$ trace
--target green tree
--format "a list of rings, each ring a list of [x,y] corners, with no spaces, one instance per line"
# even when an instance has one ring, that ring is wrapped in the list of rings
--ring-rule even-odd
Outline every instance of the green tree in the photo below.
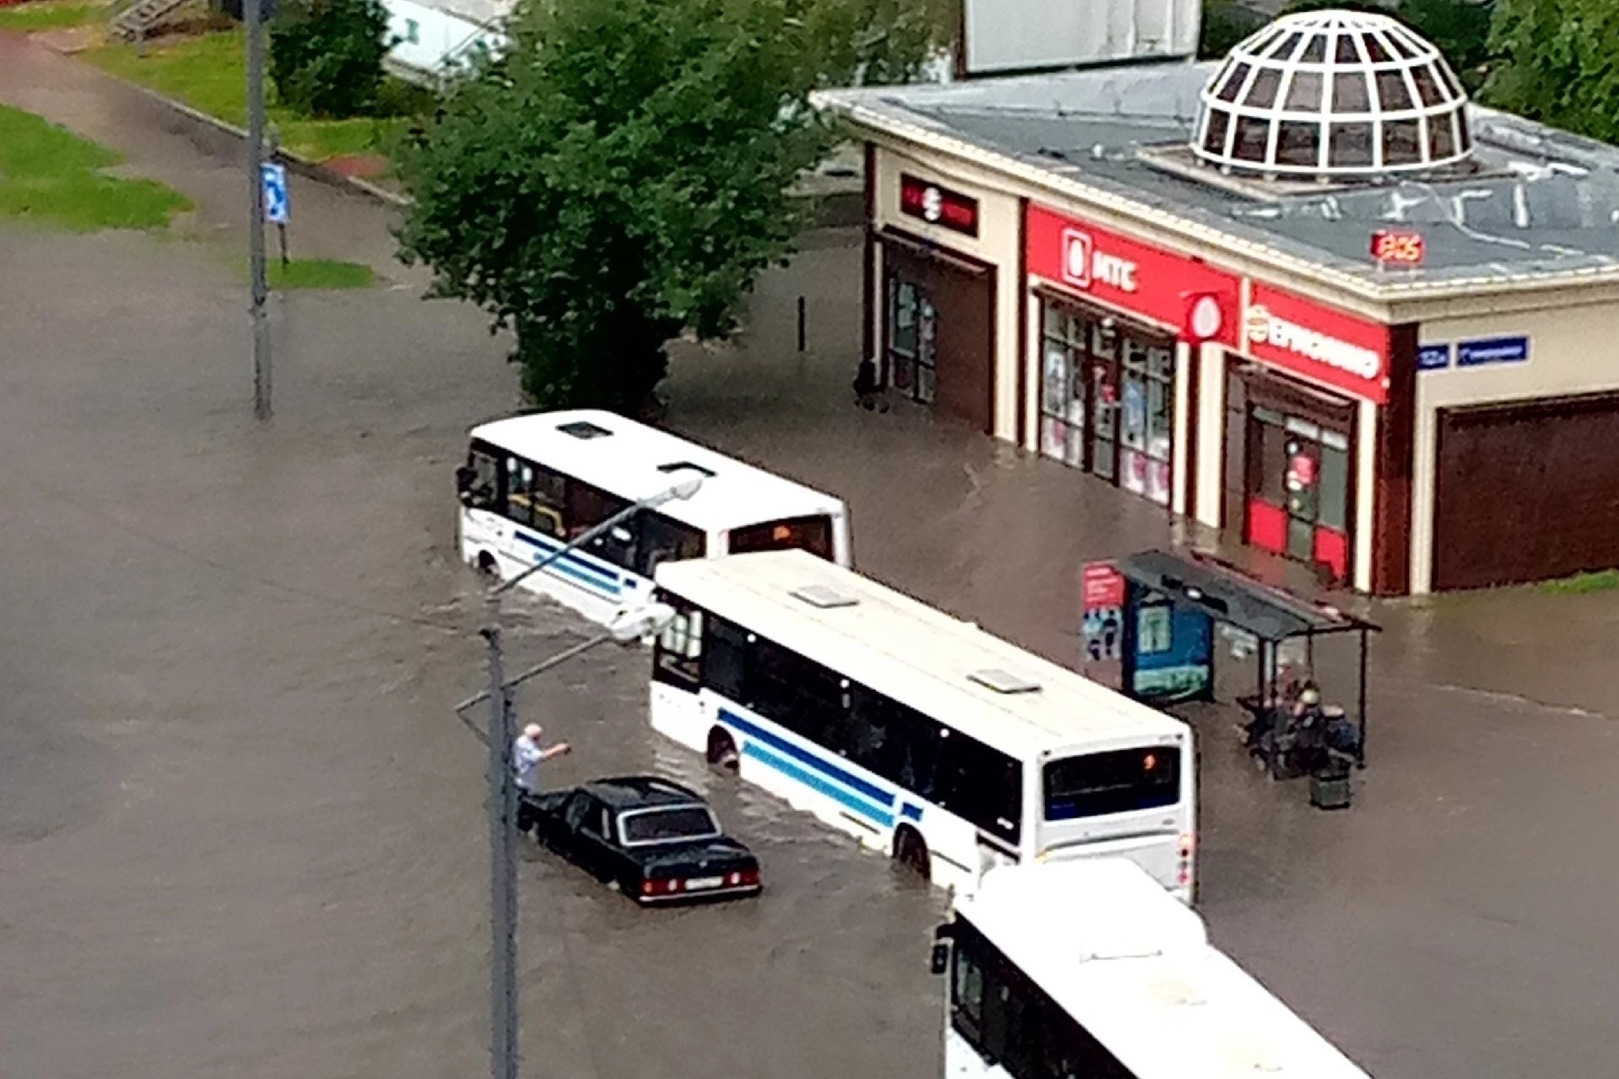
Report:
[[[382,62],[396,41],[388,35],[388,12],[379,0],[289,0],[278,13],[271,27],[270,74],[281,102],[308,115],[319,117],[344,117],[368,114],[375,108],[385,76]]]
[[[403,258],[433,268],[436,294],[475,302],[515,332],[525,391],[542,407],[595,405],[631,412],[644,406],[668,369],[664,343],[684,330],[704,339],[724,338],[734,329],[736,307],[758,270],[785,257],[803,214],[785,192],[797,176],[825,154],[830,133],[804,100],[820,71],[805,25],[790,0],[535,0],[521,4],[508,27],[510,45],[499,58],[485,59],[449,94],[437,121],[399,148],[398,168],[414,199],[398,232]]]
[[[1590,137],[1619,144],[1619,3],[1614,0],[1499,0],[1492,20],[1490,47],[1493,58],[1481,99],[1490,105]]]
[[[1402,0],[1394,14],[1434,44],[1446,59],[1469,92],[1476,93],[1484,83],[1490,54],[1489,39],[1495,0]]]
[[[1231,49],[1266,23],[1265,16],[1241,0],[1203,0],[1198,54],[1201,59],[1223,59]]]

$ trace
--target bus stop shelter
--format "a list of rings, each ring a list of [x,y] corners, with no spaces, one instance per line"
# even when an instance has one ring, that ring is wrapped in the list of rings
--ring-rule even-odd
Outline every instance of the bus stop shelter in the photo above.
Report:
[[[1367,663],[1368,637],[1381,627],[1330,606],[1313,602],[1255,580],[1215,560],[1195,555],[1189,558],[1159,550],[1148,550],[1117,561],[1116,569],[1125,582],[1121,646],[1123,690],[1133,697],[1155,703],[1179,700],[1214,700],[1214,627],[1218,624],[1240,653],[1251,649],[1256,656],[1256,693],[1237,697],[1237,702],[1252,713],[1279,705],[1280,653],[1291,642],[1302,641],[1306,665],[1313,673],[1318,639],[1333,635],[1359,638],[1354,720],[1359,733],[1358,766],[1365,767]]]

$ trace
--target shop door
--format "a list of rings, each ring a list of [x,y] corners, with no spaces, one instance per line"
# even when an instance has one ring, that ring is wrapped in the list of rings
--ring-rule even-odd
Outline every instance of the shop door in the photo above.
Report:
[[[1540,580],[1619,565],[1619,434],[1619,394],[1439,411],[1432,582],[1434,589],[1472,588]]]
[[[1323,568],[1334,582],[1346,581],[1349,567],[1349,439],[1346,433],[1329,429],[1316,421],[1257,404],[1250,407],[1248,449],[1250,479],[1246,510],[1245,541],[1256,547]]]
[[[922,254],[901,243],[889,242],[883,247],[886,266],[885,303],[887,377],[894,390],[907,398],[969,422],[987,433],[992,433],[994,271],[973,268],[939,256]]]

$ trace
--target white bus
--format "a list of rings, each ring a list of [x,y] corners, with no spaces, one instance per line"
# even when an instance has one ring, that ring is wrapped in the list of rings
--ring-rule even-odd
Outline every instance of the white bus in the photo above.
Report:
[[[657,597],[677,612],[654,646],[650,720],[656,729],[829,823],[942,885],[969,890],[987,866],[1004,862],[1111,855],[1134,858],[1186,903],[1193,898],[1196,754],[1189,726],[851,571],[794,550],[659,566]]]
[[[460,548],[467,563],[508,579],[635,502],[659,495],[694,471],[704,478],[695,496],[641,512],[633,519],[522,582],[599,623],[646,601],[654,568],[664,560],[714,557],[733,552],[800,547],[845,566],[850,562],[847,512],[842,501],[611,412],[580,410],[525,415],[484,424],[471,431],[468,458],[458,473]]]
[[[1195,912],[1173,901],[1139,867],[1117,858],[999,868],[988,873],[976,893],[955,903],[954,920],[939,927],[932,965],[936,974],[948,974],[943,1075],[951,1079],[1355,1079],[1370,1079],[1364,1071],[1208,941],[1203,921]]]

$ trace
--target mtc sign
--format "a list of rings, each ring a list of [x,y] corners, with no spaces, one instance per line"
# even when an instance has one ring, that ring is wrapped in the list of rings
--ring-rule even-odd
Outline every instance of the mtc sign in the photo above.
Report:
[[[1088,297],[1148,324],[1165,328],[1192,341],[1216,341],[1233,346],[1237,345],[1236,318],[1240,288],[1239,279],[1186,256],[1166,251],[1070,216],[1036,205],[1029,206],[1025,223],[1026,259],[1029,274],[1063,290]]]
[[[1331,309],[1255,282],[1243,323],[1244,350],[1255,358],[1379,404],[1387,403],[1389,334],[1388,327]]]

